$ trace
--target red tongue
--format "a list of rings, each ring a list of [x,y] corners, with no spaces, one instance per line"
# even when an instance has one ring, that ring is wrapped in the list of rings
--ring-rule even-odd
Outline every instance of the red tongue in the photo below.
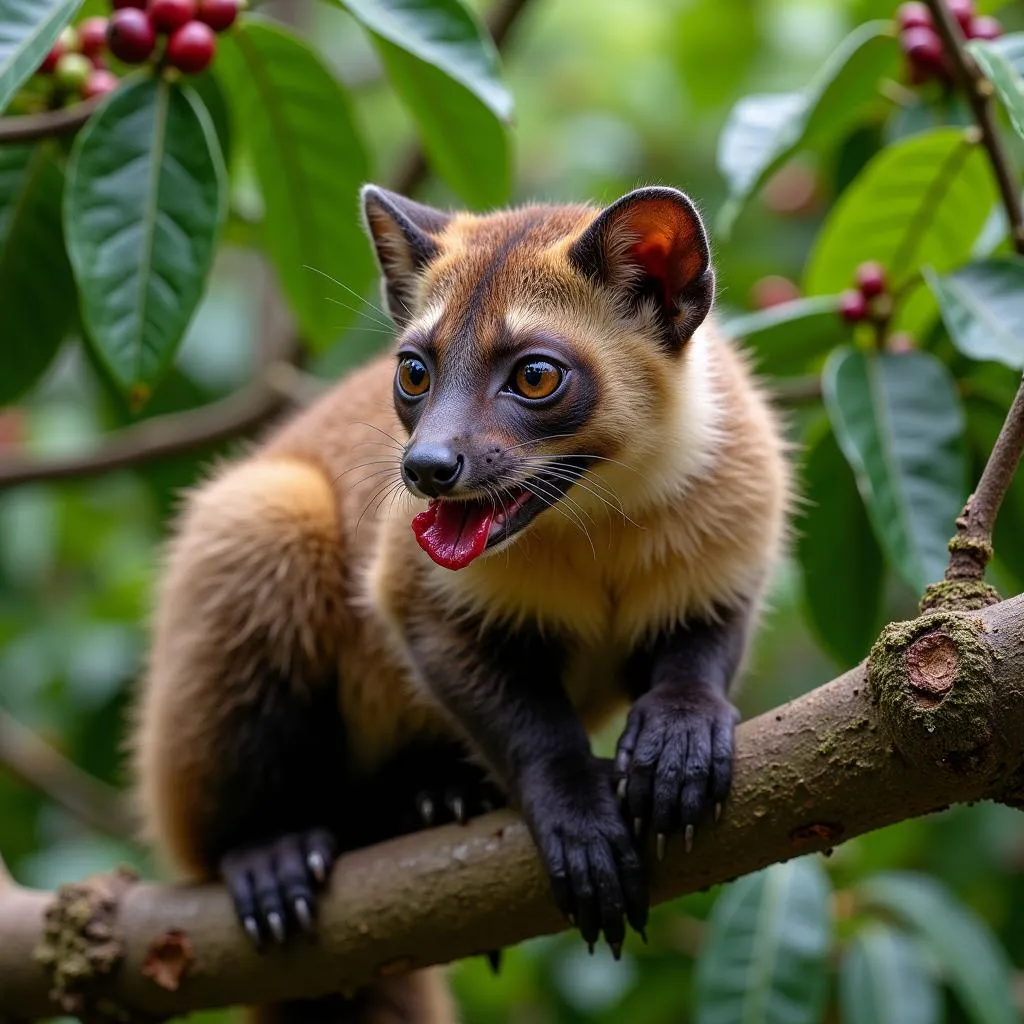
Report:
[[[491,503],[442,501],[430,502],[427,510],[416,515],[412,521],[412,528],[419,545],[435,563],[453,570],[464,568],[485,550],[495,510]]]

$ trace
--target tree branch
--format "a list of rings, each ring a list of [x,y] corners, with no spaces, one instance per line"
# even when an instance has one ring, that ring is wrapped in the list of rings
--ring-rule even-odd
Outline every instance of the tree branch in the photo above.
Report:
[[[1024,797],[1024,596],[969,616],[942,611],[885,629],[868,662],[785,706],[742,724],[738,730],[734,789],[719,823],[699,828],[691,854],[676,840],[663,863],[651,862],[653,899],[659,903],[811,851],[825,850],[857,835],[960,802],[990,798],[1018,805]],[[177,887],[136,882],[111,901],[124,944],[122,965],[93,992],[134,1011],[164,1015],[229,1005],[312,996],[353,988],[388,973],[450,961],[567,927],[550,898],[545,877],[526,828],[512,812],[502,812],[347,854],[338,864],[321,903],[319,940],[258,956],[234,920],[228,894],[220,885]],[[33,957],[53,895],[16,888],[0,893],[0,1015],[30,1018],[53,1013],[47,974]],[[162,987],[142,967],[170,943],[179,967],[187,960],[188,970],[176,989]],[[80,914],[57,919],[58,928],[83,927]],[[109,876],[97,883],[109,894]]]
[[[957,521],[957,534],[950,544],[951,555],[945,576],[946,580],[981,580],[992,555],[992,533],[998,512],[1024,451],[1024,383],[1023,379],[976,488]],[[993,87],[966,49],[964,35],[946,0],[925,0],[963,92],[971,106],[998,188],[1006,214],[1013,246],[1018,254],[1024,255],[1024,215],[1019,184],[1014,173],[1012,162],[998,130],[992,105]]]
[[[131,817],[127,812],[125,798],[116,790],[95,779],[64,758],[29,729],[21,724],[4,710],[0,708],[0,766],[5,766],[17,777],[45,794],[86,823],[110,835],[121,838],[131,838],[135,832]]]
[[[77,103],[70,107],[28,115],[0,117],[0,144],[24,143],[77,132],[85,123],[102,101],[102,96]]]
[[[16,456],[0,459],[0,490],[32,482],[90,478],[124,467],[141,465],[164,458],[204,448],[215,443],[250,432],[270,419],[285,407],[285,399],[272,383],[273,370],[269,368],[240,392],[200,408],[153,418],[110,435],[92,452],[52,458]]]

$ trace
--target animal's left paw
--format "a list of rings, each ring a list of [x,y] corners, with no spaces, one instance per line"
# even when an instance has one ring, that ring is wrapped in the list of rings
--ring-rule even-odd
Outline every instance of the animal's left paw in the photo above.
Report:
[[[637,837],[651,826],[657,835],[657,854],[663,856],[667,835],[683,830],[688,850],[693,842],[695,826],[713,806],[717,814],[730,789],[734,733],[739,714],[726,697],[697,687],[689,693],[650,690],[633,705],[618,745],[615,766],[620,803]]]

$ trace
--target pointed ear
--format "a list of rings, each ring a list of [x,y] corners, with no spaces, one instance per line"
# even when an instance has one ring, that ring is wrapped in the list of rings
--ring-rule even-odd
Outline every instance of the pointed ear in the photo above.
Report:
[[[648,187],[629,192],[604,210],[570,248],[569,259],[580,272],[618,293],[635,307],[646,299],[653,299],[660,314],[666,342],[675,350],[683,345],[707,316],[714,298],[714,279],[707,236],[701,219],[690,199],[676,188]]]
[[[440,253],[437,239],[451,219],[451,215],[416,202],[374,185],[365,185],[360,193],[366,229],[374,245],[383,280],[383,296],[390,314],[397,325],[402,326],[409,320],[414,303],[417,280],[424,267]]]

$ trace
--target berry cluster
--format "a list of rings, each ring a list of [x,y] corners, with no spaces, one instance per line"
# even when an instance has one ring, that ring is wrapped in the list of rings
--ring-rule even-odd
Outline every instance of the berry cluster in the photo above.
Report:
[[[159,35],[167,36],[163,57],[167,64],[187,74],[203,72],[212,63],[216,50],[216,33],[226,30],[235,22],[240,6],[238,0],[147,0],[112,0],[115,10],[109,21],[106,38],[111,53],[127,64],[140,64],[150,59],[157,47]]]
[[[87,99],[109,93],[117,87],[118,78],[106,68],[103,58],[105,47],[106,20],[102,18],[88,18],[75,27],[65,27],[38,70],[41,75],[50,77],[61,99],[80,98]]]
[[[923,2],[912,1],[901,4],[896,13],[900,46],[907,59],[911,81],[917,85],[934,78],[948,83],[953,79],[952,69],[928,8]],[[973,0],[948,0],[950,9],[967,39],[993,40],[1002,35],[1002,26],[995,17],[975,14]]]
[[[884,268],[878,262],[870,261],[859,265],[855,272],[855,288],[843,292],[839,299],[839,312],[845,321],[855,323],[868,319],[883,320],[889,315],[891,304],[890,298],[887,294],[887,283]]]

